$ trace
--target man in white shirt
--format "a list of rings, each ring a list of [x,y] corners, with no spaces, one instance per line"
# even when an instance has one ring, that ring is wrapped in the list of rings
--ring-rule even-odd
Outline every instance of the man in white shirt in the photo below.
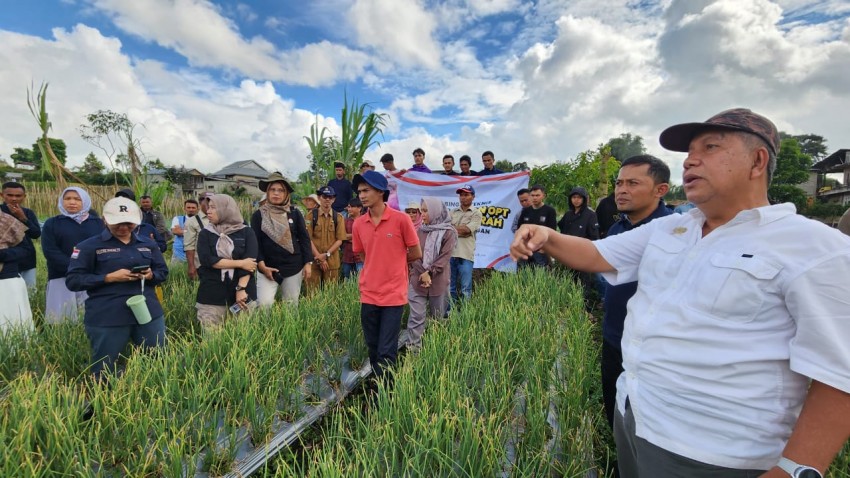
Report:
[[[698,206],[685,214],[661,217],[639,228],[595,242],[558,234],[541,226],[522,226],[511,247],[511,256],[523,259],[539,248],[574,269],[602,273],[613,284],[638,280],[638,290],[629,302],[622,343],[625,372],[618,378],[615,433],[621,475],[630,477],[717,476],[812,477],[820,477],[850,436],[850,282],[850,239],[829,227],[796,214],[792,204],[769,205],[767,192],[781,142],[773,122],[744,108],[719,113],[705,122],[676,125],[661,133],[660,143],[669,150],[687,152],[682,180],[688,200]]]

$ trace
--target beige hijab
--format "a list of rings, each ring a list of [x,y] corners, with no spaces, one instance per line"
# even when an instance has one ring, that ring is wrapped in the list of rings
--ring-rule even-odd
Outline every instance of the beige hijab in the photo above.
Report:
[[[233,198],[225,194],[217,194],[209,198],[210,202],[216,211],[217,217],[217,223],[210,222],[205,229],[216,234],[218,238],[216,245],[216,252],[218,257],[225,259],[232,259],[232,255],[234,248],[234,244],[229,235],[246,227],[238,206]],[[226,280],[227,276],[233,277],[234,269],[221,269],[221,276],[222,281]]]
[[[289,216],[291,196],[285,187],[286,194],[283,203],[279,205],[273,205],[268,201],[259,208],[262,220],[261,230],[283,248],[291,254],[295,253],[294,252]]]

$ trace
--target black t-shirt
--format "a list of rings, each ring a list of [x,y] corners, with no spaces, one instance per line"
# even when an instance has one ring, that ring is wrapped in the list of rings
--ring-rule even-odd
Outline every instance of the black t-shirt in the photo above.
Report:
[[[249,300],[256,300],[257,294],[254,274],[243,269],[234,269],[234,277],[221,281],[221,270],[211,267],[222,259],[216,253],[217,234],[203,228],[198,237],[196,249],[200,263],[198,274],[200,282],[196,299],[198,303],[208,305],[232,305],[235,301],[235,289],[238,279],[247,275],[251,277],[246,288]],[[249,227],[245,227],[228,235],[234,243],[234,249],[232,253],[232,259],[237,260],[248,258],[258,258],[258,243],[253,230]]]
[[[540,225],[555,229],[557,228],[557,211],[552,207],[545,204],[538,209],[535,209],[531,206],[524,208],[521,213],[518,225],[520,226],[525,224]]]
[[[278,268],[283,278],[290,277],[301,272],[305,264],[312,262],[313,256],[309,237],[304,218],[296,208],[291,208],[290,216],[290,227],[293,243],[294,253],[290,253],[262,231],[262,215],[260,211],[255,211],[251,219],[251,226],[255,233],[259,245],[258,256],[258,262],[263,261],[267,267]]]

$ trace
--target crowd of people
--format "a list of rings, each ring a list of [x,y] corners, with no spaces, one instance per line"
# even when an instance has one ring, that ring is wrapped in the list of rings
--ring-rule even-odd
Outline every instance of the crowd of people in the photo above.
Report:
[[[561,217],[546,203],[547,189],[536,184],[515,192],[522,208],[511,227],[516,236],[509,249],[520,267],[549,267],[557,261],[572,269],[586,293],[598,289],[603,300],[601,375],[604,411],[617,445],[619,475],[631,477],[790,476],[804,478],[820,476],[850,436],[850,285],[834,278],[850,276],[850,237],[798,215],[790,204],[771,205],[766,198],[780,144],[773,122],[747,109],[722,111],[705,122],[675,125],[662,132],[660,142],[667,149],[686,153],[683,181],[689,204],[675,213],[663,200],[669,189],[670,167],[650,154],[622,160],[613,192],[591,209],[589,193],[579,185],[566,193],[569,208]],[[35,252],[32,240],[40,238],[48,269],[45,324],[82,318],[92,351],[92,374],[110,373],[127,342],[152,349],[166,344],[164,313],[156,288],[170,273],[163,255],[173,235],[171,264],[185,264],[190,278],[197,281],[197,321],[211,334],[229,317],[280,301],[296,307],[300,296],[346,279],[359,281],[362,331],[375,377],[389,382],[400,348],[417,353],[428,320],[442,320],[472,296],[476,238],[482,219],[471,183],[456,188],[458,207],[450,211],[439,197],[424,197],[400,207],[393,179],[409,171],[430,173],[422,148],[414,149],[410,170],[396,168],[392,154],[382,155],[383,174],[365,160],[349,182],[344,163],[335,163],[333,179],[294,206],[292,184],[278,172],[258,183],[266,198],[247,221],[231,196],[206,192],[184,202],[184,214],[172,219],[170,229],[147,195],[137,204],[132,190],[122,190],[107,202],[100,218],[84,188],[67,187],[58,198],[58,214],[40,226],[34,212],[22,206],[27,191],[17,182],[3,185],[0,245],[0,328],[33,327],[26,287],[34,285]],[[464,176],[499,174],[492,151],[485,151],[479,172],[472,171],[470,156],[461,156],[457,172],[453,155],[443,155],[441,174]],[[404,307],[409,306],[406,341],[399,341]]]

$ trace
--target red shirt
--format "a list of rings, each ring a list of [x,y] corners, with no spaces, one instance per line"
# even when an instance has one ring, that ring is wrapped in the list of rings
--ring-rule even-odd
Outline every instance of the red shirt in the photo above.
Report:
[[[399,211],[386,207],[377,227],[372,221],[370,214],[365,214],[355,220],[352,240],[354,253],[366,252],[364,266],[359,276],[359,286],[361,294],[361,303],[383,306],[397,306],[407,304],[408,277],[407,248],[419,245],[417,234],[408,215]]]

